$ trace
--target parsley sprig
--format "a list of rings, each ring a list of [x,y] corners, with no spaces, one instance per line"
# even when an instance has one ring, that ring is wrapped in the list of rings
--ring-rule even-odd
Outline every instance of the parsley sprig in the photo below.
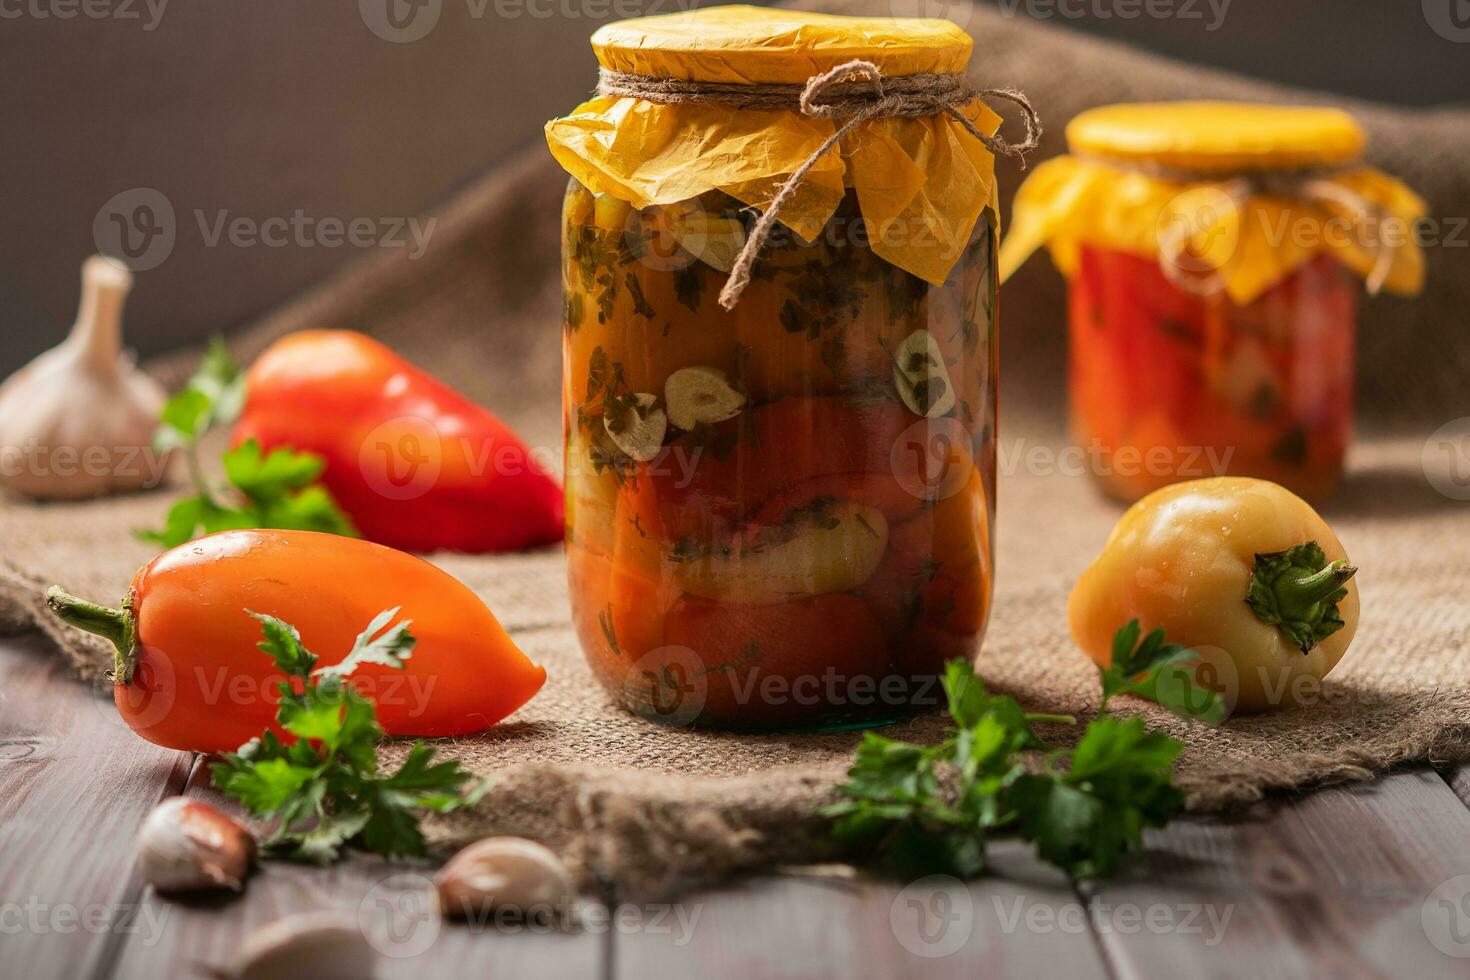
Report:
[[[170,549],[205,533],[246,528],[312,530],[354,536],[357,532],[325,488],[316,483],[326,465],[320,456],[279,447],[267,453],[252,439],[224,453],[223,464],[227,486],[217,488],[204,472],[197,446],[208,430],[232,423],[239,415],[245,399],[244,376],[218,338],[213,340],[199,368],[180,391],[165,403],[154,442],[158,452],[177,450],[185,457],[195,494],[172,505],[161,529],[138,531],[139,538]]]
[[[1141,626],[1135,618],[1116,632],[1113,641],[1110,666],[1100,670],[1102,689],[1102,710],[1106,711],[1111,699],[1119,694],[1130,694],[1157,702],[1176,714],[1212,725],[1219,724],[1227,714],[1227,706],[1216,692],[1195,682],[1193,667],[1198,658],[1196,651],[1165,641],[1165,631],[1156,628],[1140,641]]]
[[[289,859],[322,863],[334,860],[345,846],[389,856],[423,856],[427,846],[417,823],[429,811],[444,812],[475,803],[481,790],[462,792],[472,777],[454,761],[433,763],[434,749],[416,742],[397,771],[387,775],[379,773],[376,746],[384,733],[376,721],[374,704],[345,682],[364,663],[402,669],[415,644],[408,621],[394,623],[398,608],[382,612],[359,634],[349,654],[339,664],[317,667],[317,657],[303,646],[296,628],[272,616],[250,613],[260,622],[264,639],[259,646],[289,678],[280,682],[280,699],[276,720],[295,739],[288,743],[269,730],[211,766],[214,784],[257,817],[275,821],[275,828],[263,843],[272,853]]]
[[[1160,630],[1139,641],[1140,627],[1135,619],[1116,633],[1111,666],[1102,669],[1103,710],[1071,749],[1051,746],[1036,734],[1033,724],[1075,722],[1070,717],[1028,713],[1013,698],[988,692],[968,661],[950,661],[943,682],[954,727],[938,745],[919,746],[868,732],[858,747],[839,801],[823,809],[837,838],[877,855],[879,864],[907,876],[946,872],[968,878],[984,870],[986,841],[999,834],[1016,834],[1035,845],[1039,856],[1077,878],[1109,876],[1142,847],[1143,829],[1162,826],[1182,807],[1183,795],[1173,784],[1173,763],[1183,745],[1175,739],[1146,727],[1141,717],[1118,718],[1106,712],[1112,697],[1125,693],[1153,699],[1190,718],[1217,722],[1225,713],[1214,693],[1196,684],[1186,666],[1194,652],[1166,643]],[[1040,766],[1026,766],[1023,752],[1041,752]]]

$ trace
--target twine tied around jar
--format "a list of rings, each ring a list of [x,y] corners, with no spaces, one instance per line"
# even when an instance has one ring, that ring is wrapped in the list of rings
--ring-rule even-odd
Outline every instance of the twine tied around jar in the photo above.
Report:
[[[1356,164],[1319,168],[1267,170],[1226,174],[1088,155],[1079,155],[1102,166],[1177,183],[1208,184],[1224,195],[1235,214],[1242,214],[1251,196],[1269,196],[1297,199],[1319,205],[1335,205],[1347,211],[1355,227],[1365,228],[1376,221],[1380,228],[1391,215],[1384,207],[1332,179],[1356,169]],[[1226,290],[1225,281],[1217,269],[1200,276],[1186,267],[1191,240],[1199,233],[1198,222],[1177,223],[1158,236],[1160,269],[1173,284],[1198,296],[1214,296]],[[1397,247],[1386,244],[1381,233],[1364,244],[1374,257],[1373,267],[1365,278],[1365,286],[1371,296],[1379,293],[1392,269]]]
[[[1038,146],[1042,129],[1036,111],[1022,93],[1008,88],[976,89],[960,74],[919,74],[884,78],[876,63],[858,59],[841,64],[808,80],[805,84],[742,84],[701,82],[637,75],[602,68],[597,93],[603,97],[632,98],[663,104],[715,103],[748,110],[795,110],[811,118],[845,120],[781,185],[739,252],[718,301],[725,310],[732,311],[749,282],[754,262],[774,231],[776,221],[814,166],[860,124],[878,118],[916,118],[944,114],[951,117],[996,155],[1020,158]],[[988,97],[1012,102],[1020,108],[1025,128],[1024,140],[1016,144],[982,132],[960,109]]]

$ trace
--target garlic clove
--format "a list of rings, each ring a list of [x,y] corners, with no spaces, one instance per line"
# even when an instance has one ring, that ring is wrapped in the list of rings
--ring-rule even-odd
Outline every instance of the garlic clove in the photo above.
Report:
[[[325,911],[294,915],[269,923],[250,934],[228,964],[208,971],[217,980],[363,980],[372,976],[376,963],[376,954],[354,917],[342,912]]]
[[[256,847],[254,837],[239,823],[207,803],[183,797],[172,797],[161,802],[150,814],[140,830],[138,840],[139,861],[145,880],[161,893],[226,888],[240,892],[255,855]]]
[[[493,911],[527,917],[559,917],[569,910],[575,898],[575,887],[568,869],[553,851],[534,841],[515,837],[493,837],[481,840],[462,849],[442,869],[435,882],[441,914],[447,917],[473,917]]]
[[[665,384],[665,401],[669,421],[676,427],[683,430],[691,430],[701,423],[711,424],[727,420],[738,414],[746,404],[746,396],[734,388],[723,371],[711,367],[696,366],[679,369],[670,375]]]
[[[657,408],[657,396],[649,393],[638,393],[633,395],[633,404],[611,411],[604,419],[604,427],[614,444],[625,454],[637,461],[648,461],[656,457],[661,450],[667,430],[667,417],[663,409]]]
[[[899,346],[894,355],[894,382],[901,399],[910,410],[921,417],[936,417],[948,413],[955,403],[954,389],[937,340],[925,329],[911,333]]]
[[[154,451],[152,440],[166,395],[159,385],[140,371],[121,347],[121,315],[133,278],[127,267],[102,256],[93,256],[84,263],[81,307],[69,337],[0,384],[0,478],[0,484],[37,499],[77,499],[156,485],[164,478],[168,455]]]

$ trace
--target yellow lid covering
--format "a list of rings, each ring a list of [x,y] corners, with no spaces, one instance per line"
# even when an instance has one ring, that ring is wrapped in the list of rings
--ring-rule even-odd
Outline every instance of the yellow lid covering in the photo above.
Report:
[[[804,84],[810,77],[857,58],[874,62],[885,75],[961,73],[969,61],[973,41],[961,28],[946,20],[849,17],[799,11],[745,6],[720,6],[674,14],[618,21],[600,28],[590,39],[600,65],[609,69],[648,76],[738,84]]]
[[[1426,212],[1425,202],[1394,177],[1357,163],[1366,139],[1350,116],[1333,109],[1188,102],[1107,106],[1078,115],[1066,131],[1074,155],[1055,158],[1036,168],[1017,193],[999,260],[1000,278],[1007,279],[1038,247],[1049,246],[1055,263],[1068,277],[1075,272],[1081,245],[1109,248],[1154,259],[1183,245],[1236,304],[1249,303],[1319,254],[1330,254],[1363,277],[1381,276],[1383,289],[1412,296],[1423,287],[1424,259],[1410,232]],[[1249,181],[1252,177],[1269,182],[1270,194]]]
[[[1066,130],[1069,146],[1074,153],[1211,173],[1342,165],[1358,159],[1366,143],[1364,132],[1351,116],[1337,109],[1219,102],[1118,103],[1083,112],[1073,119]]]
[[[568,172],[591,191],[610,195],[640,208],[678,203],[715,189],[764,211],[780,186],[844,121],[809,117],[795,110],[750,110],[709,103],[662,104],[631,98],[596,97],[545,127],[551,153]],[[841,63],[859,58],[876,63],[886,75],[963,72],[971,51],[971,38],[947,20],[846,17],[781,9],[729,6],[618,22],[599,29],[592,39],[599,61],[606,69],[704,82],[799,84]],[[984,208],[995,205],[994,156],[957,121],[944,114],[919,118],[878,118],[863,123],[818,162],[779,215],[779,221],[810,242],[833,215],[847,188],[855,188],[876,254],[930,283],[942,284],[966,245]],[[962,110],[982,133],[995,134],[1001,119],[977,100]]]

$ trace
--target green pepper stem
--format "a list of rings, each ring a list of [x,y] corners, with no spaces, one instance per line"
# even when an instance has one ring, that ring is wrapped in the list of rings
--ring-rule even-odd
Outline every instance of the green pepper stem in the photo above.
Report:
[[[1245,601],[1261,622],[1278,627],[1304,655],[1324,639],[1345,626],[1338,607],[1338,600],[1346,594],[1345,585],[1357,572],[1357,567],[1342,559],[1329,562],[1318,542],[1311,540],[1283,551],[1257,554],[1247,587]]]
[[[136,624],[132,609],[132,592],[121,608],[108,607],[73,596],[56,586],[47,589],[46,600],[50,611],[67,624],[107,639],[115,646],[113,678],[116,684],[124,685],[130,682],[136,653]]]
[[[1314,607],[1328,599],[1356,574],[1358,568],[1345,560],[1338,560],[1330,563],[1317,572],[1301,575],[1283,575],[1273,583],[1283,618],[1304,620],[1313,618]]]

